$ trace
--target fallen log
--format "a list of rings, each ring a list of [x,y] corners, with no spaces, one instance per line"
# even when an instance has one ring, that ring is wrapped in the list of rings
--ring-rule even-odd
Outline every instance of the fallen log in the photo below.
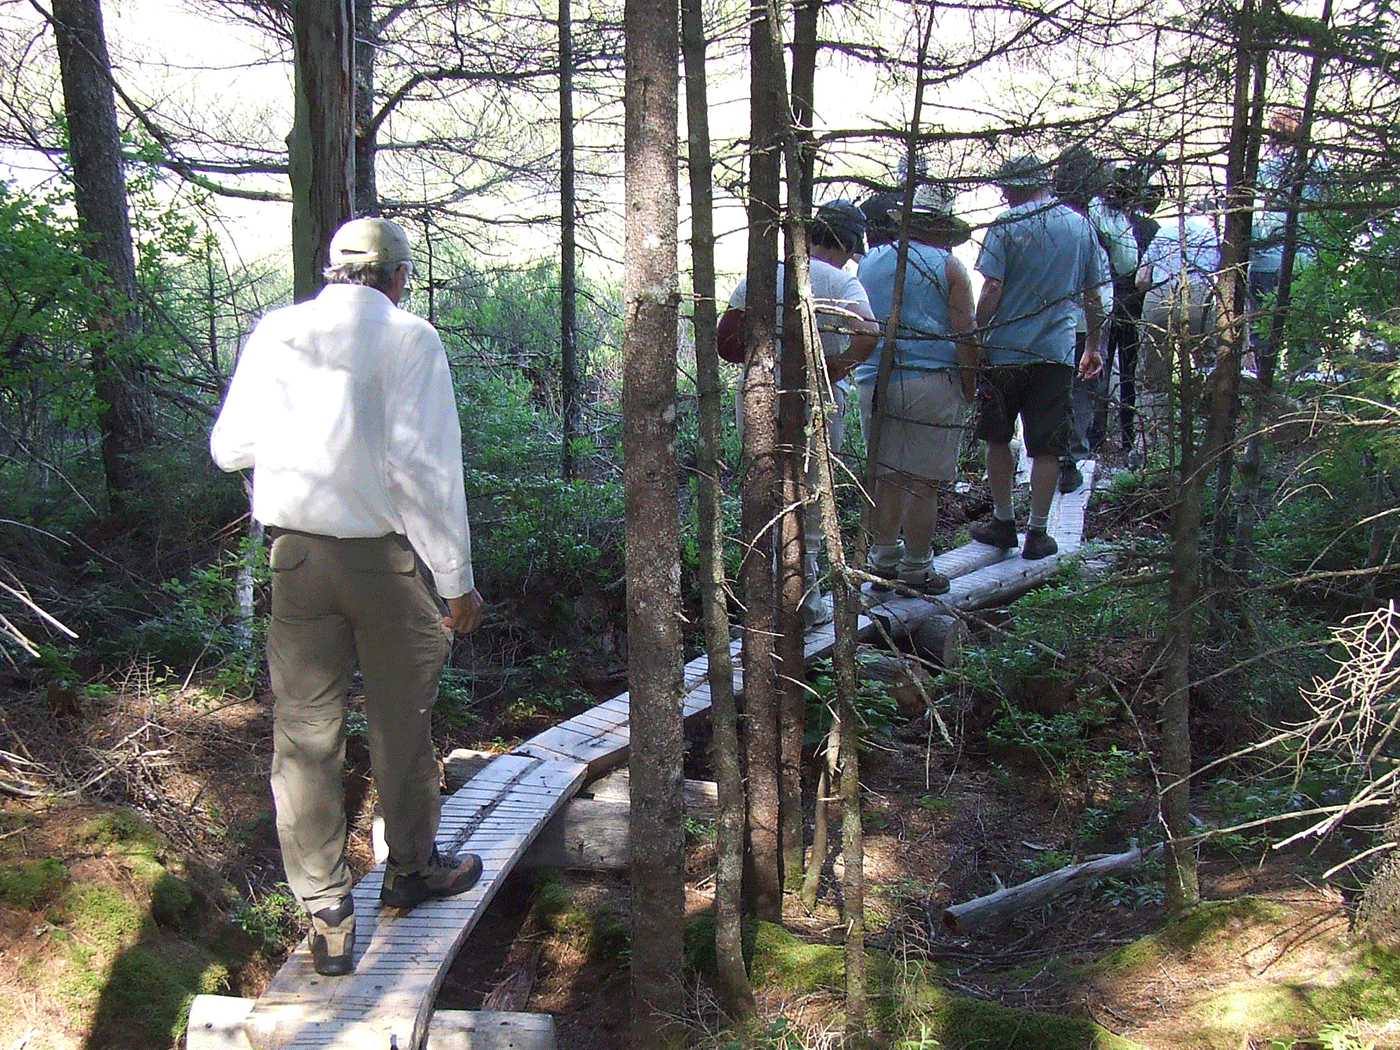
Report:
[[[1019,885],[1005,888],[964,903],[950,906],[943,911],[942,924],[948,930],[961,933],[972,932],[1004,921],[1012,915],[1089,886],[1101,879],[1138,866],[1162,847],[1158,845],[1146,849],[1139,847],[1121,853],[1071,865],[1037,877]]]

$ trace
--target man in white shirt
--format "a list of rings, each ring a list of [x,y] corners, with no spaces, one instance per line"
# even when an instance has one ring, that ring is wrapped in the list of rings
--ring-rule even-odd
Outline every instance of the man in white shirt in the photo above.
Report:
[[[357,662],[363,676],[370,754],[389,852],[380,898],[383,905],[403,909],[470,889],[482,872],[479,857],[440,855],[434,841],[440,814],[439,773],[431,739],[431,714],[453,631],[473,632],[481,623],[483,603],[474,586],[462,467],[460,427],[448,364],[438,334],[429,323],[397,307],[413,269],[407,237],[395,223],[364,217],[344,224],[331,239],[327,285],[314,299],[274,311],[259,321],[243,350],[209,443],[214,460],[223,470],[253,469],[253,514],[271,533],[272,615],[266,647],[275,700],[272,782],[280,844],[289,885],[312,919],[310,945],[317,972],[330,976],[352,972],[354,947],[353,880],[344,857],[346,826],[343,796],[346,697]]]

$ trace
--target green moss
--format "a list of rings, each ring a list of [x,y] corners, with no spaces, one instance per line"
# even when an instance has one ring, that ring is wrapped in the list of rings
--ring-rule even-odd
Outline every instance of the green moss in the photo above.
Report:
[[[944,1050],[1141,1050],[1139,1044],[1123,1039],[1089,1021],[1060,1015],[1013,1008],[978,1000],[958,999],[937,1011],[928,1019],[928,1031],[939,1040]]]
[[[189,913],[196,899],[195,891],[189,883],[175,877],[162,869],[160,874],[150,888],[151,897],[150,911],[154,921],[165,926],[176,926],[183,922]]]
[[[609,908],[604,908],[595,913],[591,918],[591,926],[588,942],[588,952],[592,958],[603,961],[610,960],[624,962],[629,961],[631,929],[628,919]]]
[[[21,861],[17,863],[0,865],[0,902],[26,909],[39,907],[56,899],[68,879],[68,869],[59,858],[45,858],[41,860]]]
[[[1153,966],[1189,951],[1208,938],[1221,933],[1229,935],[1237,928],[1254,923],[1267,924],[1284,920],[1286,914],[1278,906],[1258,898],[1242,897],[1230,900],[1203,902],[1177,918],[1161,930],[1122,947],[1089,969],[1093,972],[1104,972],[1122,968],[1137,969],[1146,966]]]
[[[844,983],[844,949],[840,946],[810,944],[799,939],[780,926],[760,921],[755,927],[755,945],[750,977],[756,986],[777,986],[799,994],[841,988]]]
[[[173,1045],[185,1028],[190,1003],[195,995],[216,993],[227,988],[228,971],[206,952],[185,942],[152,940],[140,942],[121,954],[114,960],[101,991],[96,1026],[104,1031],[125,1033],[126,1038],[122,1045],[133,1047]]]
[[[712,907],[686,920],[683,929],[683,950],[684,964],[687,969],[712,981],[716,980],[718,972],[715,943],[716,935],[716,915]],[[751,967],[754,958],[756,925],[751,919],[744,919],[741,923],[741,935],[742,951],[746,967]]]
[[[79,843],[104,852],[117,852],[131,854],[142,854],[154,858],[159,856],[163,848],[160,836],[152,826],[138,815],[128,810],[114,809],[105,812],[85,822],[78,831],[74,839]]]
[[[110,957],[120,950],[131,945],[151,925],[146,912],[110,885],[82,884],[73,887],[65,897],[62,907],[62,922],[78,941]]]

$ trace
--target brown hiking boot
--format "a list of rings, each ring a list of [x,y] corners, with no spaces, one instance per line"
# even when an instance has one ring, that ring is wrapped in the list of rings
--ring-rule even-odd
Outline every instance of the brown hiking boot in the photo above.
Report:
[[[347,895],[337,904],[320,910],[311,914],[311,930],[309,936],[309,945],[316,973],[325,976],[339,976],[351,974],[354,967],[353,956],[355,941],[355,932],[353,898]]]
[[[1021,555],[1024,560],[1038,560],[1057,553],[1058,549],[1057,541],[1042,529],[1040,530],[1028,530]]]
[[[482,862],[478,856],[468,853],[453,857],[443,857],[435,845],[427,866],[414,871],[403,871],[390,859],[386,865],[380,896],[381,906],[410,909],[429,899],[449,897],[466,891],[476,884],[482,872]]]
[[[986,520],[971,523],[968,529],[970,537],[975,541],[1005,550],[1012,549],[1018,545],[1018,537],[1014,521],[1003,521],[994,517]]]

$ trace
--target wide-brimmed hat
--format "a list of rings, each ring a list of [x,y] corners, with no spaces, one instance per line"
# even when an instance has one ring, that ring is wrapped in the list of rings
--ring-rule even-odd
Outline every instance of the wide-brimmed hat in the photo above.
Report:
[[[329,249],[329,259],[332,266],[359,263],[379,263],[398,264],[411,263],[412,253],[404,230],[391,220],[375,217],[362,217],[346,221],[333,235]]]
[[[991,181],[998,186],[1006,187],[1027,188],[1047,187],[1051,184],[1052,174],[1049,166],[1033,153],[1026,153],[1006,159],[994,173]]]
[[[938,241],[950,247],[963,243],[969,238],[971,230],[970,225],[954,213],[954,194],[947,188],[936,184],[922,183],[915,188],[913,199],[907,215],[908,224],[911,230],[935,236]],[[904,219],[904,211],[901,207],[894,213]]]

